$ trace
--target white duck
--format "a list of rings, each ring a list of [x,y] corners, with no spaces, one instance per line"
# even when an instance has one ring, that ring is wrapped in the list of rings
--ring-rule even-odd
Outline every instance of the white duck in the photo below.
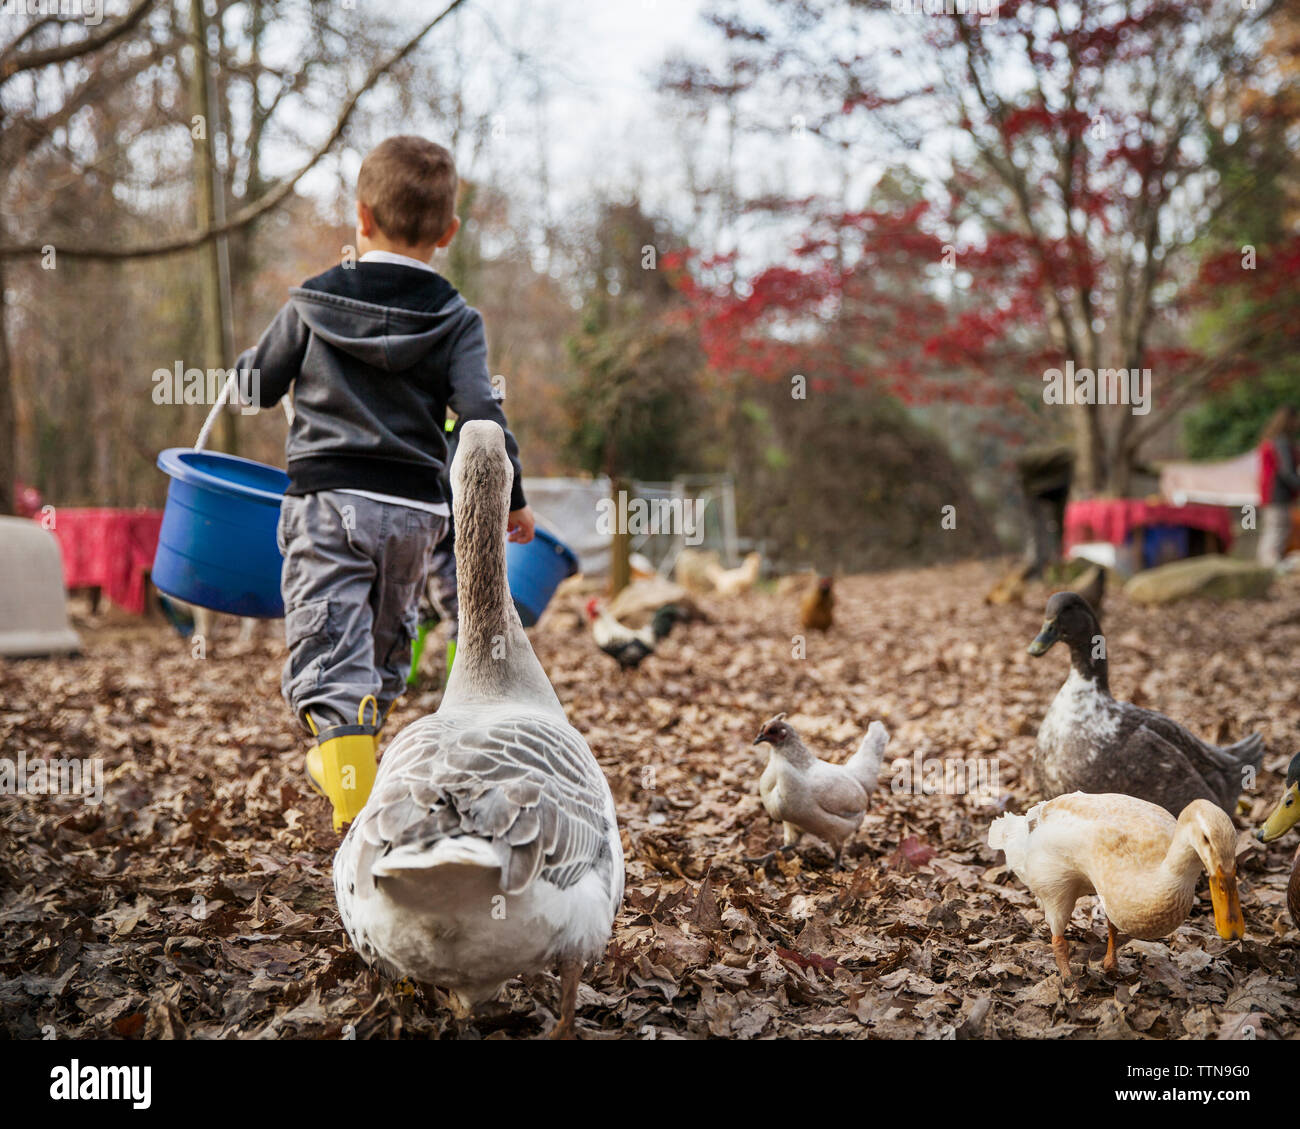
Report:
[[[1065,931],[1078,897],[1097,893],[1107,918],[1108,946],[1102,967],[1116,972],[1119,932],[1141,939],[1154,940],[1170,934],[1188,917],[1202,869],[1207,872],[1216,927],[1223,939],[1239,939],[1245,934],[1236,881],[1235,848],[1237,834],[1231,819],[1210,801],[1198,798],[1187,805],[1177,820],[1159,805],[1124,794],[1088,794],[1076,792],[1039,803],[1023,815],[1007,814],[993,821],[988,834],[989,846],[1004,851],[1008,866],[1038,899],[1050,928],[1055,959],[1064,981],[1072,979]]]
[[[465,423],[451,471],[457,541],[460,634],[456,658],[439,712],[412,723],[395,738],[383,756],[369,801],[352,824],[335,858],[334,881],[341,919],[362,958],[390,973],[447,988],[461,1013],[494,996],[507,979],[560,964],[563,1008],[555,1037],[572,1036],[578,985],[584,963],[604,953],[624,889],[623,856],[609,784],[582,736],[572,727],[531,647],[509,594],[504,545],[512,475],[501,428],[490,421]]]

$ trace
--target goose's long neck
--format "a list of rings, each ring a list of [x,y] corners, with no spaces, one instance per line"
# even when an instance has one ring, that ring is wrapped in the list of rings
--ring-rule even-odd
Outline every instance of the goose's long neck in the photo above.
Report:
[[[529,703],[562,711],[553,690],[528,641],[509,593],[506,565],[505,536],[507,517],[503,503],[480,490],[476,496],[455,499],[456,552],[459,611],[459,636],[455,660],[443,702],[451,704],[473,701]]]

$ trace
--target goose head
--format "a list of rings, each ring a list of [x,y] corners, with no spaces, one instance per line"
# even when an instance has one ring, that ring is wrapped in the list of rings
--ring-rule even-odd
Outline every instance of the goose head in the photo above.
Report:
[[[456,453],[451,468],[452,497],[457,500],[480,499],[499,499],[503,521],[508,513],[513,477],[513,471],[507,454],[503,429],[496,423],[486,420],[471,420],[462,425]]]
[[[1207,800],[1195,800],[1185,808],[1179,816],[1176,835],[1184,840],[1197,855],[1208,876],[1216,928],[1220,936],[1228,941],[1244,937],[1244,922],[1240,906],[1236,878],[1236,849],[1237,833],[1231,819],[1221,808]]]

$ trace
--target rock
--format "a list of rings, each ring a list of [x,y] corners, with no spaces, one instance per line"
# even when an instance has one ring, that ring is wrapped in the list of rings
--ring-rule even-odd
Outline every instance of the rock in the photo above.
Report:
[[[1084,598],[1092,608],[1095,614],[1100,618],[1107,580],[1106,569],[1101,565],[1093,564],[1068,585],[1068,589]]]
[[[1273,570],[1255,564],[1218,555],[1207,555],[1175,562],[1138,573],[1125,584],[1124,592],[1133,601],[1143,604],[1161,604],[1194,597],[1220,600],[1261,598],[1265,596],[1274,578]]]

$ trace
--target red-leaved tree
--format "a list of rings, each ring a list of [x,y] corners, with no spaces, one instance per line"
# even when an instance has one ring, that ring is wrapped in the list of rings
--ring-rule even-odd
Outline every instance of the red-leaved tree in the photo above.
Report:
[[[1284,232],[1270,245],[1245,247],[1232,221],[1295,163],[1288,145],[1276,143],[1296,121],[1296,73],[1271,67],[1267,41],[1274,5],[1243,6],[1238,0],[1039,0],[956,14],[926,14],[922,4],[899,0],[893,8],[841,0],[807,0],[794,6],[773,3],[759,21],[728,12],[710,16],[728,51],[722,68],[676,59],[665,69],[664,86],[698,106],[725,106],[730,128],[744,136],[805,131],[852,159],[906,169],[907,191],[876,189],[865,205],[840,195],[748,201],[786,222],[795,215],[803,231],[780,261],[738,280],[733,262],[699,255],[681,281],[694,300],[710,361],[718,370],[776,378],[809,371],[826,380],[873,381],[907,399],[952,397],[997,408],[994,423],[1034,418],[1037,430],[1068,421],[1079,491],[1125,493],[1147,442],[1215,383],[1247,376],[1262,355],[1296,344],[1291,281],[1300,262],[1300,237]],[[1149,412],[1098,402],[1053,406],[1044,396],[1046,372],[1071,362],[1077,370],[1151,370]],[[1201,305],[1221,301],[1228,289],[1251,316],[1225,321],[1214,339],[1192,348],[1188,331]],[[1220,176],[1224,167],[1248,168],[1249,176]]]

